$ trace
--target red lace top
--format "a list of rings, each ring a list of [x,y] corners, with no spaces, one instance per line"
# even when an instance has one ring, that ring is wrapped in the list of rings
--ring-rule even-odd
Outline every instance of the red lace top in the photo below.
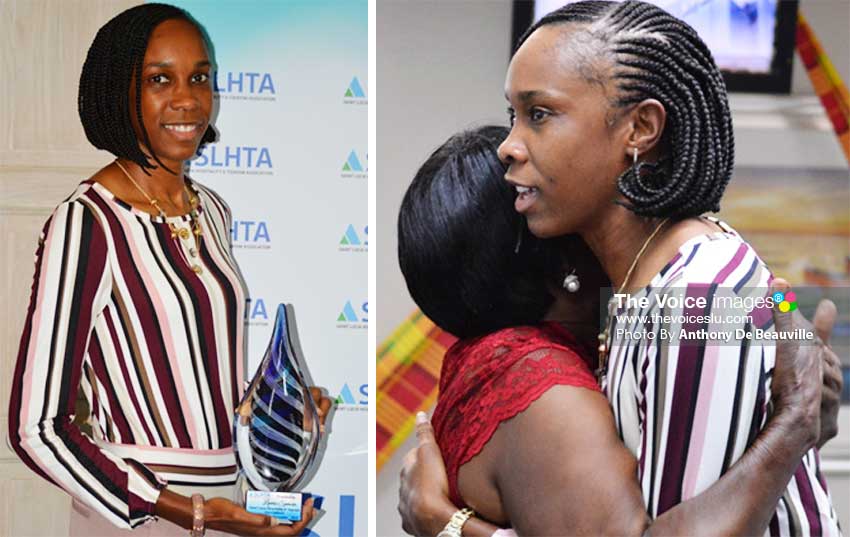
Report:
[[[436,438],[445,462],[448,477],[450,498],[455,505],[465,506],[458,492],[457,479],[459,468],[480,452],[490,439],[501,422],[508,420],[523,411],[550,388],[557,385],[569,385],[600,391],[591,369],[593,355],[566,330],[556,323],[544,323],[539,326],[528,326],[507,328],[484,336],[458,341],[446,353],[441,370],[438,402],[432,420]]]

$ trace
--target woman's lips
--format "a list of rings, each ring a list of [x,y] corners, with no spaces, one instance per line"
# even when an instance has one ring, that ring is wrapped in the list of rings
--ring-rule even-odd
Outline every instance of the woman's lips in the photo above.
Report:
[[[517,196],[515,200],[515,210],[520,213],[523,213],[529,210],[536,200],[538,195],[538,190],[533,187],[528,187],[516,185]]]
[[[173,137],[180,141],[188,141],[195,140],[200,135],[201,131],[202,125],[198,123],[169,123],[162,125],[164,130],[168,132]]]

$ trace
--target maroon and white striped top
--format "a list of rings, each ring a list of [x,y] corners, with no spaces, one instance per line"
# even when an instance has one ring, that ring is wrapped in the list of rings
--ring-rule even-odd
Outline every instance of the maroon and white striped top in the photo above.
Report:
[[[773,277],[754,250],[733,230],[718,221],[725,231],[696,237],[682,245],[677,254],[646,288],[630,296],[636,300],[618,310],[612,329],[612,343],[605,389],[613,410],[620,436],[639,461],[639,478],[648,513],[653,519],[677,504],[700,493],[721,477],[752,443],[765,424],[770,411],[770,386],[775,360],[775,346],[766,338],[741,339],[739,330],[757,335],[756,327],[774,332],[770,307],[763,304]],[[807,452],[778,505],[767,532],[772,535],[841,535],[836,514],[820,469],[817,449]],[[669,298],[705,298],[703,306],[695,302],[672,305]],[[706,339],[708,334],[729,334],[729,339]],[[663,297],[667,297],[663,307],[658,306]],[[648,298],[645,307],[639,300]]]
[[[118,526],[128,528],[150,520],[160,491],[165,484],[218,486],[234,482],[236,469],[232,446],[232,417],[243,386],[243,343],[245,290],[230,248],[230,212],[222,200],[210,190],[191,181],[200,198],[199,214],[203,235],[199,252],[193,236],[172,238],[168,223],[189,228],[189,216],[161,218],[142,212],[117,199],[104,186],[89,179],[57,207],[43,229],[36,255],[34,282],[12,384],[9,414],[9,438],[16,452],[28,466]],[[80,389],[90,405],[93,439],[83,434],[72,421]]]

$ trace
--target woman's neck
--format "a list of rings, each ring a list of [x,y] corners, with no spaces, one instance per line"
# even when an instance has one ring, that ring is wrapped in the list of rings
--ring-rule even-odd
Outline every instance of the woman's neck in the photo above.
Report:
[[[160,165],[152,169],[148,168],[145,173],[139,165],[122,157],[118,161],[130,175],[133,180],[142,188],[147,195],[156,200],[167,200],[172,205],[178,205],[183,198],[184,188],[184,178],[183,163],[167,163],[168,167],[176,173],[170,172]]]
[[[646,218],[638,216],[622,206],[618,207],[597,219],[593,228],[581,233],[588,246],[599,261],[604,271],[611,280],[611,286],[616,290],[622,286],[632,264],[643,246],[663,221],[663,218]],[[624,290],[631,290],[644,287],[650,283],[655,275],[674,257],[684,243],[692,238],[723,230],[704,218],[694,217],[675,220],[667,220],[650,242],[640,258]]]
[[[618,289],[625,281],[627,274],[639,251],[663,219],[639,217],[624,207],[617,205],[596,220],[594,227],[582,232],[581,235],[598,260],[611,281],[612,287]],[[661,240],[665,229],[661,229],[642,256],[642,261]],[[628,283],[628,288],[633,288],[637,282],[634,273]]]

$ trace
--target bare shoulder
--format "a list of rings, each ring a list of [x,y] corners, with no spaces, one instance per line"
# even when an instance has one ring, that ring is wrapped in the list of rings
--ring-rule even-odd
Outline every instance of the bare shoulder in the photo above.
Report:
[[[140,195],[133,187],[119,169],[111,163],[110,163],[93,174],[89,179],[101,185],[116,197],[129,203],[141,203],[146,200],[138,199]]]
[[[572,386],[555,386],[546,392],[525,411],[503,425],[500,435],[504,434],[502,464],[498,466],[497,482],[504,510],[518,534],[563,535],[572,534],[621,535],[634,533],[630,529],[643,513],[640,490],[635,480],[636,460],[619,440],[610,408],[605,397],[599,392]],[[511,466],[505,466],[503,461],[511,461]]]
[[[663,263],[676,255],[680,247],[693,238],[721,231],[723,230],[715,224],[702,218],[689,218],[672,223],[667,231],[659,242],[657,253]]]
[[[610,439],[617,437],[607,401],[600,392],[572,385],[556,385],[551,387],[519,413],[501,423],[479,454],[460,467],[458,474],[458,489],[465,502],[484,518],[498,525],[504,525],[510,521],[499,481],[501,475],[507,468],[519,478],[510,482],[520,488],[541,480],[545,476],[558,474],[563,463],[564,450],[568,446],[572,456],[581,459],[583,450],[593,448],[594,443],[584,440],[601,436]],[[598,432],[585,435],[588,427]]]

